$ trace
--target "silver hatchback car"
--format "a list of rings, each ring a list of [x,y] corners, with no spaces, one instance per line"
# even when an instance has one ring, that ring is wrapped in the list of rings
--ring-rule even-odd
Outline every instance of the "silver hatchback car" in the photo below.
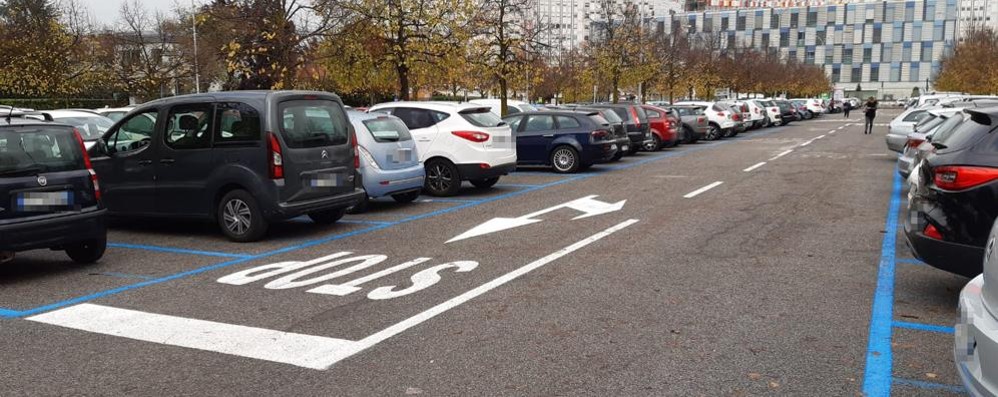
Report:
[[[355,129],[361,161],[358,170],[362,177],[363,185],[369,199],[390,196],[397,202],[408,203],[417,199],[424,184],[425,170],[419,160],[416,145],[406,126],[399,118],[381,113],[364,113],[349,111],[348,116]],[[351,212],[359,212],[365,210],[368,199],[354,206]]]

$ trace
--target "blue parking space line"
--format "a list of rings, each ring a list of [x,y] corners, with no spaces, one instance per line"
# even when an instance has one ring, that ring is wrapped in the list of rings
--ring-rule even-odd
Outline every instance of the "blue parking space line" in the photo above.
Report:
[[[352,224],[375,225],[387,225],[391,223],[386,221],[375,221],[359,220],[345,219],[341,219],[336,222],[339,223]]]
[[[446,203],[458,203],[462,204],[467,203],[478,203],[482,200],[466,199],[442,198],[438,198],[434,198],[424,199],[417,200],[420,202],[429,203],[435,202]]]
[[[958,394],[966,394],[967,392],[966,388],[962,386],[945,384],[909,379],[895,377],[891,380],[895,384],[914,387],[924,389],[942,391]]]
[[[894,171],[892,191],[884,230],[890,231],[883,236],[876,288],[872,306],[864,373],[863,394],[869,397],[890,397],[892,373],[892,351],[891,340],[892,336],[896,248],[896,233],[900,207],[902,184],[900,176]]]
[[[900,321],[894,321],[893,325],[898,328],[902,328],[923,331],[940,333],[949,334],[954,334],[955,332],[954,327],[941,325],[917,323],[908,322]]]
[[[211,251],[195,250],[147,245],[134,244],[116,243],[108,243],[107,247],[118,248],[133,249],[154,251],[163,252],[196,255],[230,258],[243,258],[250,257],[250,255],[242,254],[237,254]]]
[[[915,265],[926,266],[927,264],[921,261],[916,259],[904,258],[899,258],[901,259],[896,259],[896,263],[908,264]]]
[[[22,316],[22,312],[5,308],[0,308],[0,318],[17,318]]]
[[[498,187],[505,187],[522,188],[526,188],[539,186],[536,184],[527,184],[505,183],[501,183],[495,186]]]
[[[586,179],[601,175],[597,173],[590,173],[571,176],[555,181],[526,188],[516,191],[477,200],[470,200],[462,204],[424,214],[411,216],[397,221],[374,225],[370,227],[317,239],[255,255],[242,255],[219,253],[223,255],[229,255],[235,259],[228,261],[141,282],[60,301],[20,311],[10,310],[6,312],[0,311],[0,317],[25,317],[81,303],[114,295],[124,292],[179,279],[244,263],[255,260],[295,251],[338,240],[389,228],[400,224],[433,217],[472,207],[521,195],[555,186]],[[722,141],[716,143],[700,145],[688,150],[672,152],[648,158],[636,163],[629,163],[627,167],[619,168],[625,169],[667,158],[677,157],[711,147],[719,146],[734,141]],[[773,130],[754,134],[756,136],[763,136],[777,131]]]
[[[101,272],[97,273],[91,273],[94,275],[100,275],[121,278],[132,279],[151,280],[155,277],[141,275],[124,273],[114,272]]]

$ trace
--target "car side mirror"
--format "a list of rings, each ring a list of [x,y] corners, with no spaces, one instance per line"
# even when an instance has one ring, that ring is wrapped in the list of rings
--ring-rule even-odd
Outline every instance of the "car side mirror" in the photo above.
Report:
[[[97,140],[95,145],[91,148],[91,154],[90,152],[91,157],[106,157],[110,155],[108,148],[107,143],[103,138]]]

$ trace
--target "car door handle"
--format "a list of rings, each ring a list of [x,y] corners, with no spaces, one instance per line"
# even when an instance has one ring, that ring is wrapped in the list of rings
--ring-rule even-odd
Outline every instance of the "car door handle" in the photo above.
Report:
[[[175,163],[175,160],[173,159],[161,159],[160,162],[162,164],[171,164]]]
[[[556,136],[553,134],[547,134],[549,135],[543,135],[543,137],[548,138]]]
[[[418,141],[423,142],[427,142],[431,141],[431,139],[427,137],[421,137],[423,138],[419,138]]]
[[[139,162],[138,160],[138,165],[150,165],[152,164],[152,160],[140,160]]]

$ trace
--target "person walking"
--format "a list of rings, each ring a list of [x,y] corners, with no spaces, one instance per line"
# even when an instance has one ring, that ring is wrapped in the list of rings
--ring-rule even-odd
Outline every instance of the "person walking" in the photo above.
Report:
[[[852,104],[851,101],[847,100],[843,102],[843,109],[845,119],[850,117],[850,112],[852,108]]]
[[[878,106],[878,102],[875,98],[871,96],[864,105],[865,125],[864,134],[872,134],[874,122]]]

